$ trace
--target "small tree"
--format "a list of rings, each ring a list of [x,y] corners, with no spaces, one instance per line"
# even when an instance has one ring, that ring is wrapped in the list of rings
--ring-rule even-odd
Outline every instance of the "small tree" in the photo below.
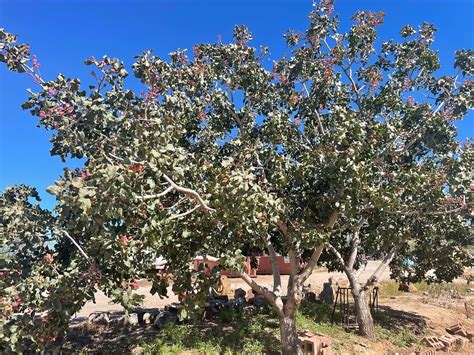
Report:
[[[302,286],[313,270],[327,241],[335,249],[342,245],[342,232],[373,230],[373,240],[388,247],[390,239],[376,239],[386,217],[395,223],[394,231],[402,230],[403,219],[392,217],[418,208],[431,212],[448,212],[431,208],[430,201],[437,203],[447,195],[460,196],[464,193],[466,167],[458,160],[453,121],[462,117],[471,105],[472,83],[446,77],[436,79],[432,73],[439,68],[436,55],[430,48],[434,28],[425,24],[419,32],[419,38],[401,43],[385,42],[380,55],[375,55],[376,27],[382,23],[382,15],[362,11],[354,16],[355,23],[348,33],[338,33],[338,19],[332,15],[332,1],[323,1],[310,14],[310,27],[303,33],[289,31],[285,36],[293,56],[276,61],[270,70],[263,64],[267,54],[265,46],[259,51],[247,44],[253,38],[245,27],[234,27],[234,42],[195,45],[191,60],[183,50],[171,53],[167,62],[147,52],[138,57],[132,69],[147,88],[141,97],[124,88],[123,79],[128,75],[120,61],[106,57],[85,62],[98,68],[91,73],[97,82],[89,91],[81,90],[79,79],[68,79],[61,75],[56,80],[43,82],[34,64],[29,66],[22,50],[11,41],[4,51],[4,58],[14,70],[28,71],[40,84],[41,92],[33,93],[24,107],[40,118],[40,125],[54,131],[52,153],[64,157],[86,157],[85,167],[82,171],[68,172],[48,190],[57,196],[59,219],[105,275],[110,269],[121,270],[122,277],[110,282],[122,283],[135,274],[152,278],[154,292],[165,292],[169,275],[146,274],[143,270],[150,265],[157,254],[168,259],[167,271],[173,279],[173,289],[190,305],[201,303],[203,293],[215,284],[217,273],[210,278],[201,270],[189,270],[188,261],[195,256],[211,254],[220,258],[221,266],[235,269],[254,291],[263,296],[279,315],[283,353],[299,352],[295,315],[302,298]],[[273,285],[269,290],[245,273],[242,250],[266,250],[272,259]],[[290,256],[291,271],[286,291],[283,287],[276,257],[277,253]],[[458,52],[456,63],[465,76],[472,73],[472,52]],[[420,103],[406,95],[409,90],[423,93],[426,88],[433,98]],[[447,163],[460,167],[448,177],[443,174]],[[408,25],[401,31],[404,38],[416,34]],[[358,236],[352,245],[371,248]],[[420,196],[415,187],[421,185],[428,196]],[[419,218],[419,223],[433,223],[427,218]],[[430,188],[435,175],[439,182]]]

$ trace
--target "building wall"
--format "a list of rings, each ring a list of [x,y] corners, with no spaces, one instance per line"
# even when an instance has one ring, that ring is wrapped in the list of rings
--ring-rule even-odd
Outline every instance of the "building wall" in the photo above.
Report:
[[[257,274],[272,274],[271,260],[270,256],[259,256],[261,257],[257,257],[257,258],[259,265],[257,270]],[[290,262],[288,257],[281,256],[277,256],[277,259],[280,271],[280,274],[285,275],[290,274]]]
[[[194,268],[197,269],[201,264],[205,263],[209,269],[211,270],[218,265],[219,265],[219,260],[214,260],[216,261],[206,260],[204,263],[204,259],[195,259],[194,262]],[[250,258],[247,258],[246,263],[246,271],[251,277],[255,277],[257,274],[257,270],[251,268]],[[238,274],[234,274],[231,270],[223,270],[220,274],[230,277],[236,277],[240,276]]]

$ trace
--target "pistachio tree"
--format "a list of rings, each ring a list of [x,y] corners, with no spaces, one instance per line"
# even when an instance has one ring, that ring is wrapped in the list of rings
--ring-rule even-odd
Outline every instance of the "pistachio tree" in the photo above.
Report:
[[[95,84],[83,90],[80,80],[60,76],[48,82],[40,77],[37,61],[29,59],[29,49],[5,40],[1,59],[13,70],[28,72],[40,86],[23,106],[39,118],[39,125],[53,132],[52,153],[64,158],[85,158],[84,169],[66,172],[48,191],[58,197],[58,221],[110,282],[109,293],[138,276],[153,279],[152,291],[164,296],[168,282],[190,308],[202,302],[204,293],[216,284],[218,268],[209,277],[207,270],[190,270],[189,261],[197,255],[218,256],[222,267],[234,269],[249,286],[272,306],[279,318],[283,353],[299,353],[295,316],[302,297],[302,287],[317,263],[326,244],[333,252],[335,262],[344,258],[348,231],[354,231],[351,246],[389,252],[384,264],[391,262],[406,234],[402,215],[407,214],[421,226],[431,225],[430,212],[453,217],[440,201],[451,196],[454,200],[465,195],[469,169],[459,159],[461,146],[455,140],[454,121],[463,117],[472,103],[472,83],[462,78],[472,74],[472,51],[460,51],[455,62],[461,72],[456,78],[433,76],[439,66],[436,53],[430,49],[435,28],[426,24],[417,32],[409,25],[402,30],[402,42],[384,41],[380,54],[373,50],[383,15],[362,11],[353,16],[354,24],[347,33],[339,32],[332,1],[324,0],[310,12],[308,29],[303,32],[289,31],[284,37],[292,54],[267,65],[268,49],[249,46],[252,36],[246,27],[236,25],[232,43],[197,44],[192,51],[173,51],[167,61],[147,51],[138,56],[133,66],[134,75],[145,85],[141,95],[125,88],[124,80],[128,74],[122,62],[108,57],[87,60]],[[273,286],[267,289],[245,273],[244,262],[250,250],[265,250],[272,258]],[[285,290],[276,259],[278,253],[289,256],[292,269]],[[146,272],[159,254],[168,261],[164,274]],[[362,334],[373,336],[369,317],[359,317]],[[352,278],[353,295],[364,301],[364,289]],[[382,233],[388,218],[393,228]],[[446,175],[447,165],[459,167]],[[371,238],[360,238],[369,230]]]
[[[92,278],[86,273],[82,273],[78,263],[75,259],[64,260],[68,253],[66,244],[58,235],[55,218],[49,210],[42,209],[38,204],[39,197],[36,189],[23,185],[7,187],[6,191],[0,194],[0,233],[4,256],[0,278],[2,314],[0,318],[0,348],[3,352],[42,349],[50,349],[58,337],[65,334],[70,319],[84,304],[86,300],[92,299],[94,290]]]

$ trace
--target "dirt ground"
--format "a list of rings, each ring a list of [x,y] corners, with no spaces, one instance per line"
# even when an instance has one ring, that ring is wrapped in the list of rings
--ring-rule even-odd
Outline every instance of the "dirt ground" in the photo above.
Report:
[[[169,298],[161,298],[157,295],[150,295],[151,283],[144,281],[139,281],[140,286],[136,293],[146,296],[145,297],[143,308],[161,308],[174,302],[178,301],[177,295],[174,295],[170,287],[168,291]],[[95,295],[95,302],[88,302],[76,316],[77,320],[86,318],[91,313],[98,311],[106,311],[113,312],[122,310],[122,306],[115,304],[111,304],[109,298],[105,296],[102,292],[98,291]],[[319,269],[314,272],[307,281],[306,284],[316,291],[321,290],[324,282],[327,282],[330,277],[337,279],[345,279],[344,273],[330,273],[323,269]],[[365,280],[372,275],[379,264],[377,261],[369,261],[365,269],[361,275],[361,280]],[[241,288],[247,291],[250,287],[240,278],[229,278],[231,289]],[[271,275],[258,275],[255,279],[258,283],[267,287],[271,286],[273,281]],[[288,275],[282,275],[283,290],[285,290],[288,280]],[[386,280],[390,278],[390,274],[388,270],[382,274],[380,280]]]

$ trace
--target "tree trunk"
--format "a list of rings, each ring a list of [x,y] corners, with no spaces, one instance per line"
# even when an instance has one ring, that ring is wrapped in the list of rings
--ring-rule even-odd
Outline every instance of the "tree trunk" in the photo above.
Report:
[[[366,300],[366,295],[364,290],[356,289],[353,288],[353,294],[355,305],[356,317],[359,329],[360,335],[370,338],[375,338],[375,333],[374,322],[372,317],[370,308]]]
[[[285,313],[282,317],[281,315],[279,320],[280,324],[280,329],[282,350],[282,354],[285,355],[301,354],[300,345],[298,341],[298,335],[297,333],[295,312]]]

